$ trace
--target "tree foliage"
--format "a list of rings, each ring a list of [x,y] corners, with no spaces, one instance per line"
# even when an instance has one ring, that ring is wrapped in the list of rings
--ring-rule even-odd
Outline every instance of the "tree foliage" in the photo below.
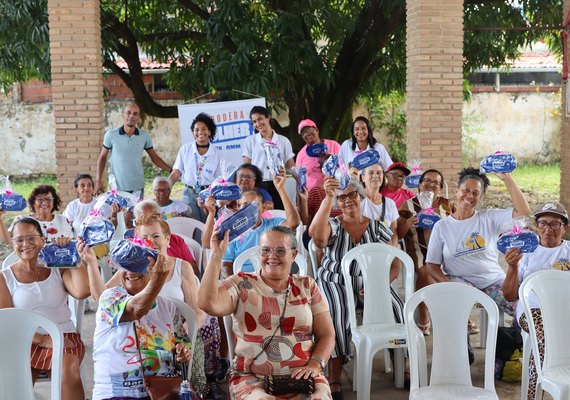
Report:
[[[258,94],[269,98],[275,107],[287,107],[291,124],[289,131],[294,132],[297,120],[310,118],[316,121],[324,135],[328,137],[346,136],[346,127],[351,115],[351,108],[358,96],[404,91],[406,58],[405,41],[405,0],[101,0],[101,19],[104,66],[121,77],[131,89],[144,112],[161,117],[177,117],[176,107],[164,107],[153,100],[143,82],[140,61],[141,54],[171,66],[166,78],[170,87],[189,99],[206,92],[228,88]],[[474,31],[468,29],[480,27],[526,26],[543,24],[560,25],[562,20],[562,0],[465,0],[465,71],[482,65],[500,66],[506,58],[515,57],[520,46],[531,42],[545,33],[536,31]],[[0,38],[0,79],[4,84],[34,77],[49,80],[49,40],[47,26],[47,2],[43,0],[0,0],[1,31]],[[119,58],[125,59],[129,67],[127,73],[116,65]]]

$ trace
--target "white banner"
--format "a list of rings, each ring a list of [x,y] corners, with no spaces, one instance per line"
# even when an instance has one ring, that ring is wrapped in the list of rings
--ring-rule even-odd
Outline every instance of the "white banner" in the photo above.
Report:
[[[185,105],[178,105],[178,111],[181,136],[181,144],[195,141],[191,129],[192,122],[197,115],[202,112],[210,115],[213,119],[217,127],[215,139],[212,143],[222,152],[225,160],[237,167],[243,163],[242,154],[242,143],[244,139],[250,135],[254,134],[253,126],[249,117],[250,110],[255,106],[266,106],[265,97],[245,100],[207,103]]]

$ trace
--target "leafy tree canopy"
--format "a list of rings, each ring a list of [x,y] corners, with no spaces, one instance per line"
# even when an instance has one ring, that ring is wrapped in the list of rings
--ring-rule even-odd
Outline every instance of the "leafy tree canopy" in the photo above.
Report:
[[[161,117],[177,117],[176,107],[161,106],[151,98],[142,82],[141,53],[159,62],[171,63],[166,79],[170,87],[189,99],[206,92],[228,88],[259,94],[269,98],[276,107],[287,106],[293,133],[297,121],[303,118],[314,119],[326,137],[345,136],[352,105],[359,96],[405,89],[405,0],[124,0],[101,0],[101,20],[104,66],[120,76],[131,89],[144,112]],[[537,25],[560,26],[562,21],[562,0],[465,0],[465,72],[483,66],[501,66],[506,59],[517,57],[520,47],[547,35],[553,44],[558,32],[500,30],[496,31],[471,30],[482,27],[523,27]],[[4,85],[33,78],[49,81],[49,48],[47,0],[0,0],[0,81]],[[128,74],[115,63],[120,58],[125,59],[129,68]]]

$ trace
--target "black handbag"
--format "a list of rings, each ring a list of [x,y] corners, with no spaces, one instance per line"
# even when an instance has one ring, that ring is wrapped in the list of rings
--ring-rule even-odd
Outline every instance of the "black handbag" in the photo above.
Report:
[[[276,396],[290,394],[311,394],[315,392],[315,383],[313,378],[305,379],[297,379],[293,378],[289,375],[270,375],[264,377],[264,389],[267,394]]]

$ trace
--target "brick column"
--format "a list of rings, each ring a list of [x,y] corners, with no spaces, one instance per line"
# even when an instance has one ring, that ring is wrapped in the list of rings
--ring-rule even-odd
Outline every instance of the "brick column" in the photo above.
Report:
[[[462,113],[463,97],[462,93],[463,35],[463,0],[407,0],[407,134],[408,160],[422,159],[424,168],[435,168],[441,170],[447,180],[456,180],[457,172],[462,168]]]
[[[73,191],[73,179],[79,173],[88,173],[95,174],[96,160],[101,148],[102,133],[104,128],[104,113],[100,19],[100,0],[48,0],[53,107],[55,120],[56,135],[55,142],[57,177],[60,197],[66,203],[76,197]]]
[[[560,202],[561,201],[567,209],[570,209],[570,159],[562,155],[570,154],[570,105],[567,101],[568,91],[568,84],[563,84],[562,88],[561,115],[560,149],[561,159],[560,163],[561,173]],[[564,17],[570,8],[570,0],[564,0],[563,7],[562,20]]]

